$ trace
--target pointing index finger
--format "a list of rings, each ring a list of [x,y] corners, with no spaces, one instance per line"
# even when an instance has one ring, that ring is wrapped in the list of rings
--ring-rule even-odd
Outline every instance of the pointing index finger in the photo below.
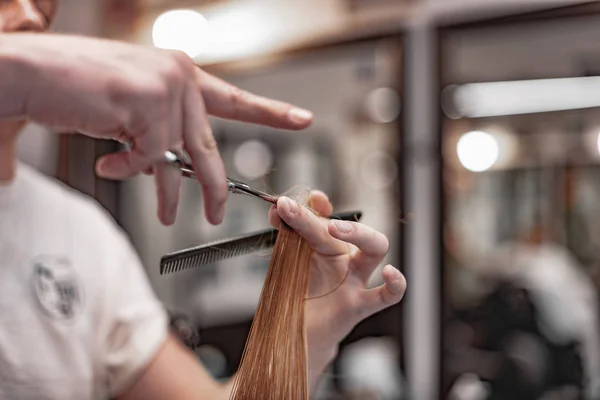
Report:
[[[313,115],[310,111],[299,108],[293,105],[253,94],[219,79],[203,71],[198,69],[200,89],[205,102],[207,112],[217,117],[264,125],[280,129],[300,130],[309,126],[312,122]]]

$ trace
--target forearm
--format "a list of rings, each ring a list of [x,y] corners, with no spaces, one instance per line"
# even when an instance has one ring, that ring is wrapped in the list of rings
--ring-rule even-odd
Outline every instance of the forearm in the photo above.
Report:
[[[31,82],[32,76],[29,66],[27,52],[19,43],[20,34],[0,34],[0,119],[16,118],[24,116],[25,105],[30,89],[35,84]]]

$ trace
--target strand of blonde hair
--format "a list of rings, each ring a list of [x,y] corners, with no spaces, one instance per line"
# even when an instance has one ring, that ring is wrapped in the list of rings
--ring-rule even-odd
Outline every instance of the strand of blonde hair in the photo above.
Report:
[[[304,320],[304,305],[308,288],[311,258],[313,250],[303,238],[288,226],[282,223],[276,242],[256,312],[229,400],[308,400],[309,394],[307,347]]]

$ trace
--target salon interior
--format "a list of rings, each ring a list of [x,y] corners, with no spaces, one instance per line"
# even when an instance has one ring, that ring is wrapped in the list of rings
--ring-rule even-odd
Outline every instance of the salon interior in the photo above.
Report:
[[[268,192],[299,194],[315,188],[328,194],[336,211],[362,211],[362,221],[387,235],[392,247],[384,263],[399,267],[409,284],[403,301],[361,322],[341,344],[339,354],[324,375],[314,399],[509,400],[600,399],[600,2],[518,0],[62,0],[54,30],[112,38],[145,45],[183,50],[202,68],[251,92],[300,105],[314,112],[314,124],[304,132],[290,132],[215,119],[210,120],[229,175]],[[177,223],[167,228],[157,221],[153,178],[142,175],[123,182],[104,181],[94,175],[93,162],[113,145],[78,135],[45,135],[42,127],[30,126],[20,142],[21,159],[95,198],[109,211],[130,236],[145,266],[154,289],[174,317],[192,328],[198,359],[218,379],[227,379],[237,370],[269,262],[269,251],[259,251],[170,274],[160,274],[161,258],[172,252],[268,228],[267,205],[230,195],[223,225],[212,226],[204,219],[200,185],[184,181]],[[382,284],[381,273],[375,274],[370,285]]]

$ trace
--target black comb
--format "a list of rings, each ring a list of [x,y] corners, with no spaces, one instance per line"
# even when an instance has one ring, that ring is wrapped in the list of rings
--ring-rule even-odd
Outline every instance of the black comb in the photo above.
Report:
[[[269,249],[274,246],[278,232],[275,228],[264,230],[216,241],[203,245],[170,253],[162,257],[160,263],[160,275],[178,272],[188,269],[205,265],[247,254]],[[334,214],[328,218],[350,221],[359,221],[362,216],[362,211],[353,211]]]

